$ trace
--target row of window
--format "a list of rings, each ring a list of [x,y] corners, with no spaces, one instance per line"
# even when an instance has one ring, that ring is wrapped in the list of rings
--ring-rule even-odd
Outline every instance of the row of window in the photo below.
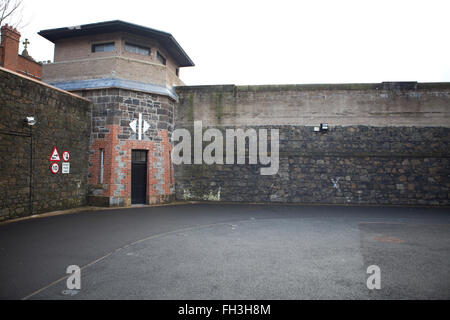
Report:
[[[132,53],[143,55],[150,56],[151,53],[151,49],[149,47],[145,47],[132,44],[126,42],[125,46],[125,50]],[[98,52],[111,52],[115,50],[115,44],[116,43],[112,42],[110,43],[96,44],[92,45],[92,51],[93,53]],[[164,65],[166,65],[167,60],[166,59],[158,50],[156,55],[158,60]]]
[[[139,46],[126,43],[125,47],[126,51],[137,54],[145,55],[150,56],[150,48],[146,47]]]

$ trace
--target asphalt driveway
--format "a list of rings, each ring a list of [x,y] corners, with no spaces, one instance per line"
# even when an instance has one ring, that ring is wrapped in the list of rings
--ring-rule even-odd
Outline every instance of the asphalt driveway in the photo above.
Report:
[[[228,204],[188,204],[181,205],[84,212],[22,221],[0,226],[0,299],[290,299],[450,299],[450,210],[446,208],[369,207],[339,206],[259,205]],[[81,266],[81,291],[67,291],[65,271],[68,265]],[[380,266],[381,273],[381,290],[369,290],[366,285],[367,268],[372,265]]]

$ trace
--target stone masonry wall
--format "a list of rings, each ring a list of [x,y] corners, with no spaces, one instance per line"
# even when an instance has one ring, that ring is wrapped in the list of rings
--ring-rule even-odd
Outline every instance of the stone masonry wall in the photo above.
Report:
[[[399,85],[373,84],[375,85],[299,86],[237,87],[231,86],[183,87],[176,89],[181,98],[176,110],[176,128],[187,128],[194,135],[192,125],[194,120],[202,120],[203,129],[218,128],[226,139],[225,129],[267,129],[270,137],[270,130],[278,128],[280,135],[280,165],[278,174],[271,176],[260,176],[261,165],[241,165],[213,164],[192,165],[184,164],[175,166],[176,199],[251,202],[276,202],[342,204],[450,205],[450,84],[417,84],[403,88]],[[314,132],[314,127],[326,122],[330,127],[327,132]],[[210,142],[203,142],[204,148]]]
[[[78,93],[93,102],[92,123],[92,130],[90,144],[89,171],[89,185],[90,203],[97,205],[116,206],[126,206],[131,205],[131,150],[136,149],[148,151],[148,160],[147,203],[153,204],[169,201],[174,191],[174,174],[170,159],[171,146],[170,140],[174,124],[174,102],[166,97],[147,93],[121,89],[104,89],[102,90],[87,90]],[[130,127],[130,123],[139,117],[140,112],[143,120],[147,121],[150,127],[140,140]],[[104,174],[104,181],[100,184],[100,167],[101,149],[105,151]]]
[[[91,105],[89,101],[82,98],[12,72],[0,68],[0,220],[8,219],[40,213],[71,208],[87,204],[87,171]],[[60,154],[64,151],[70,151],[70,174],[52,174],[50,168],[50,157],[55,145],[58,149]],[[34,116],[38,123],[32,128],[33,146],[33,156],[32,169],[30,165],[31,145],[30,129],[23,120],[28,116]]]

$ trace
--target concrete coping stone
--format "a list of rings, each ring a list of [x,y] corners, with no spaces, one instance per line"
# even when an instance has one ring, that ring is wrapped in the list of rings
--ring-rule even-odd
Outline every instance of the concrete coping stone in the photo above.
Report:
[[[450,82],[421,83],[413,82],[384,82],[380,83],[358,83],[336,84],[297,84],[275,85],[242,85],[238,86],[234,85],[211,85],[189,86],[176,86],[176,92],[202,91],[207,92],[209,91],[214,92],[222,91],[223,92],[247,92],[270,91],[301,91],[324,90],[399,90],[403,91],[412,90],[445,90],[450,89]]]

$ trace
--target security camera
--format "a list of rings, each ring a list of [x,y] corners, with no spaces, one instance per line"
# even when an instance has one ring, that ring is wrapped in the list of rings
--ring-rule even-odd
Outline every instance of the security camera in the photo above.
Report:
[[[27,125],[32,126],[34,126],[37,122],[33,116],[29,116],[31,117],[26,117],[25,121]]]

